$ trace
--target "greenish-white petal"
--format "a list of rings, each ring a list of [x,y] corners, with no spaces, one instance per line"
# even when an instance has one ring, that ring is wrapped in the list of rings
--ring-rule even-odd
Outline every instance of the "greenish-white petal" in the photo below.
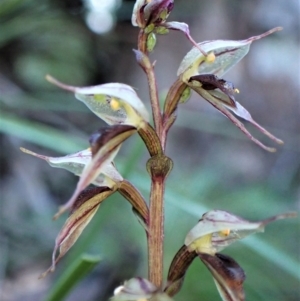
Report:
[[[282,29],[278,27],[271,30],[263,34],[249,38],[245,40],[236,41],[232,40],[219,40],[205,41],[197,44],[201,49],[208,54],[213,53],[215,58],[212,60],[208,60],[206,56],[202,53],[201,53],[197,47],[193,47],[185,56],[182,61],[177,72],[177,75],[182,77],[183,81],[187,82],[191,76],[199,74],[213,74],[218,76],[222,76],[241,60],[248,52],[251,44],[254,41]]]
[[[185,239],[185,244],[191,251],[195,251],[199,253],[215,254],[231,244],[251,234],[263,231],[266,224],[279,219],[294,217],[294,213],[281,214],[258,222],[251,222],[243,219],[228,212],[220,210],[213,210],[204,214],[196,226],[190,230]]]
[[[85,87],[77,87],[64,84],[52,77],[48,75],[46,77],[48,81],[58,86],[63,89],[73,92],[76,98],[81,101],[96,115],[110,125],[117,124],[125,124],[134,126],[138,128],[142,125],[144,121],[149,122],[149,115],[144,105],[132,87],[128,85],[120,83],[110,83],[101,85]]]
[[[57,168],[61,168],[66,170],[80,177],[86,165],[91,161],[92,157],[90,148],[71,154],[65,156],[59,157],[52,157],[39,154],[24,148],[20,148],[23,152],[34,156],[44,160],[51,166]],[[97,186],[107,186],[112,188],[114,182],[119,182],[123,180],[123,178],[118,171],[112,162],[107,162],[102,169],[102,173],[97,176],[91,183]]]

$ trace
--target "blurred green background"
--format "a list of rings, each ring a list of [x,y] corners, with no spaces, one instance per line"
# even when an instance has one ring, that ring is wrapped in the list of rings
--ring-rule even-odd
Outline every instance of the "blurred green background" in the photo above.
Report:
[[[65,83],[79,86],[99,84],[107,82],[122,82],[134,86],[148,108],[147,82],[141,69],[137,66],[132,50],[136,45],[138,29],[132,27],[130,21],[134,1],[26,0],[0,0],[0,100],[1,110],[0,127],[1,159],[0,204],[0,299],[4,301],[32,301],[45,300],[66,269],[84,253],[100,256],[102,260],[76,287],[66,299],[70,301],[95,301],[106,300],[112,295],[113,289],[129,278],[136,276],[147,277],[146,242],[143,230],[132,213],[130,206],[117,194],[105,201],[96,216],[71,251],[60,263],[55,273],[42,280],[36,278],[49,267],[55,238],[64,221],[64,217],[53,223],[52,217],[58,206],[69,198],[76,184],[77,178],[65,171],[51,168],[46,163],[19,152],[20,146],[51,156],[59,156],[80,150],[88,146],[88,136],[105,124],[70,94],[51,85],[44,78],[47,72]],[[300,68],[299,1],[263,0],[244,1],[238,0],[176,0],[170,19],[189,23],[192,36],[197,41],[216,39],[244,39],[282,25],[285,30],[254,43],[249,54],[225,77],[241,90],[236,99],[250,111],[254,119],[286,142],[275,154],[267,153],[248,140],[225,118],[198,96],[193,95],[188,103],[180,107],[177,121],[171,130],[166,153],[174,160],[174,168],[167,182],[166,196],[165,253],[165,276],[174,255],[182,245],[186,234],[204,212],[213,209],[224,209],[251,220],[257,220],[288,211],[300,211],[300,125],[299,72]],[[228,248],[224,252],[239,262],[246,272],[245,290],[248,300],[296,301],[300,298],[299,233],[299,218],[279,221],[267,227],[265,234],[258,234]],[[150,59],[156,60],[157,79],[162,99],[168,88],[176,79],[176,72],[182,58],[192,47],[180,32],[173,32],[168,35],[158,37],[158,44]],[[116,160],[116,164],[124,176],[134,183],[147,199],[149,192],[149,180],[145,167],[148,155],[139,137],[134,137],[126,142]],[[182,290],[174,300],[220,300],[210,274],[199,260],[195,260],[188,272]],[[255,129],[247,125],[251,132],[269,146],[273,144]]]

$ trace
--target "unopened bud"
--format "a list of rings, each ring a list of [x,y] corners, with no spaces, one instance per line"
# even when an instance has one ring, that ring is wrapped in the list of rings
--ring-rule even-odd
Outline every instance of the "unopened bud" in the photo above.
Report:
[[[137,0],[134,7],[132,17],[132,24],[141,28],[145,28],[151,24],[158,25],[164,23],[169,15],[174,6],[174,0],[154,0],[150,1],[144,0]]]
[[[156,35],[152,32],[148,35],[147,40],[147,50],[150,52],[152,52],[156,44]]]

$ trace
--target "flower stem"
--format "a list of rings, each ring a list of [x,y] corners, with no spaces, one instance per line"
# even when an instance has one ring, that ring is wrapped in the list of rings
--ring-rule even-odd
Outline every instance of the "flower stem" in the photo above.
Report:
[[[151,177],[151,182],[150,203],[148,225],[148,234],[147,238],[148,242],[148,268],[149,280],[159,288],[162,288],[163,266],[163,254],[164,232],[164,199],[165,181],[173,165],[173,161],[164,155],[157,155],[149,159],[147,163],[147,169]]]
[[[139,133],[150,151],[151,158],[147,161],[147,169],[151,177],[151,186],[149,208],[147,241],[148,243],[148,278],[153,284],[159,288],[161,288],[163,283],[163,255],[164,233],[164,199],[165,181],[168,174],[172,168],[173,163],[169,158],[164,155],[164,149],[162,145],[163,135],[163,124],[162,113],[160,109],[157,87],[153,64],[151,62],[148,56],[147,42],[148,34],[141,28],[138,39],[138,51],[144,55],[139,56],[139,62],[147,76],[155,131],[157,135],[158,140],[145,129],[140,129]]]
[[[149,280],[155,285],[160,288],[163,282],[163,252],[164,230],[164,204],[163,200],[164,190],[164,181],[161,177],[156,179],[152,179],[150,198],[149,218],[148,225],[148,272]]]
[[[151,63],[149,58],[146,43],[147,45],[147,38],[148,34],[145,33],[143,29],[142,28],[139,34],[138,45],[138,50],[144,53],[144,57],[145,63],[147,66],[144,70],[146,74],[148,81],[150,98],[152,110],[154,125],[158,137],[161,137],[162,127],[162,116],[160,108],[158,93],[156,80],[154,70],[153,64]]]

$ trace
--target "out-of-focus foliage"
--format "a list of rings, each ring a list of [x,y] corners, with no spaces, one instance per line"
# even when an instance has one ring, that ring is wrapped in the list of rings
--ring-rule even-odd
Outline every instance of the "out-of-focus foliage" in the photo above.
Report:
[[[139,96],[149,108],[146,80],[136,63],[131,48],[136,48],[137,30],[129,24],[134,1],[123,1],[116,14],[117,25],[108,34],[100,36],[90,31],[85,20],[88,2],[74,1],[1,0],[0,5],[0,158],[1,162],[0,201],[0,299],[6,301],[43,300],[66,267],[83,253],[101,254],[102,262],[71,294],[67,300],[106,300],[112,295],[113,289],[125,280],[137,276],[146,277],[146,241],[143,228],[138,223],[128,204],[116,194],[104,202],[96,216],[54,274],[41,281],[36,279],[49,265],[54,241],[64,219],[52,223],[51,219],[58,206],[70,197],[77,179],[69,173],[51,168],[43,162],[25,155],[18,150],[20,146],[51,156],[59,156],[86,148],[89,136],[104,124],[70,94],[56,88],[43,80],[47,73],[69,84],[81,86],[115,82],[123,82],[136,88]],[[250,220],[258,220],[286,211],[299,210],[300,203],[299,86],[299,34],[298,1],[259,1],[217,0],[211,1],[177,0],[171,18],[189,23],[192,35],[197,42],[213,39],[241,39],[258,34],[278,25],[285,27],[283,31],[253,45],[250,53],[226,78],[235,83],[241,92],[237,97],[238,102],[245,104],[256,120],[285,141],[275,154],[269,154],[244,139],[226,118],[214,112],[205,101],[194,95],[185,106],[180,108],[178,118],[168,140],[167,153],[176,162],[167,184],[166,198],[165,269],[166,273],[174,255],[183,244],[184,238],[204,212],[213,209],[227,210]],[[245,290],[248,300],[296,301],[299,296],[299,244],[299,219],[276,222],[267,228],[264,235],[259,234],[227,249],[226,253],[237,260],[246,272]],[[177,32],[159,38],[152,59],[157,60],[156,71],[162,97],[175,79],[179,63],[192,46]],[[126,142],[116,163],[123,176],[129,179],[148,197],[149,180],[145,168],[147,153],[142,143],[136,136]],[[174,300],[204,301],[219,298],[209,273],[200,262],[194,262],[188,271],[182,290]]]

